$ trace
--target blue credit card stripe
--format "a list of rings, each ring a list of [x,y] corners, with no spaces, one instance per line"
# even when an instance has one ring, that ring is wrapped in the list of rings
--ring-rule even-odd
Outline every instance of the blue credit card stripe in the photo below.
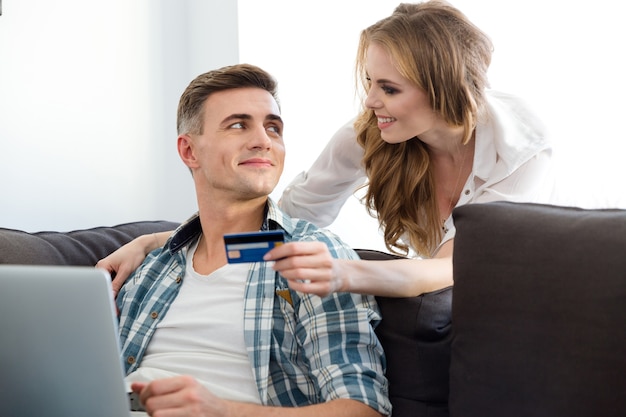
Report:
[[[282,231],[266,231],[264,232],[253,232],[249,233],[229,234],[224,235],[224,239],[226,244],[248,243],[255,242],[280,241],[284,241],[284,235]]]
[[[270,244],[266,241],[264,242],[240,243],[241,244],[228,244],[227,246],[227,250],[240,250],[251,249],[268,248]]]

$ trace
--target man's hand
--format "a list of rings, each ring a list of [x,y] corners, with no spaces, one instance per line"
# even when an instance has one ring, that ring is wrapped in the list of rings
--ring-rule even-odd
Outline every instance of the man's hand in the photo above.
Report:
[[[224,417],[228,415],[228,401],[218,398],[191,376],[178,376],[174,377],[156,380],[149,383],[139,382],[133,382],[130,389],[139,394],[140,400],[149,415],[156,415],[173,416],[216,417]]]
[[[261,416],[284,417],[354,416],[365,417],[384,417],[370,407],[358,401],[346,399],[338,399],[302,407],[276,407],[225,400],[216,396],[191,376],[177,376],[148,382],[135,382],[131,384],[131,389],[139,395],[140,400],[148,414],[155,417],[229,417],[234,416],[239,417],[250,416],[257,417]]]

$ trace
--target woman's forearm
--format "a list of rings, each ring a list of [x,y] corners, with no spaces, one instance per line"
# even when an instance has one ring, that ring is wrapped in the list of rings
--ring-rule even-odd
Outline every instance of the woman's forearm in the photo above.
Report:
[[[342,291],[391,297],[407,297],[416,296],[453,285],[452,272],[452,257],[445,258],[423,259],[405,259],[378,261],[362,260],[338,260],[340,266],[339,271],[342,283]]]
[[[164,245],[171,235],[172,235],[173,231],[168,231],[164,232],[154,233],[152,235],[153,237],[151,246],[154,246],[146,249],[150,249],[146,252],[146,254],[155,249]]]

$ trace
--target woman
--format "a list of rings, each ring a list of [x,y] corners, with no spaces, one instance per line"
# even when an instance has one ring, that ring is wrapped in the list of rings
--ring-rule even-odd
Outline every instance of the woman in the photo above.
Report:
[[[387,261],[334,260],[324,246],[305,242],[297,242],[277,247],[266,255],[266,260],[276,260],[275,269],[288,279],[293,290],[323,295],[336,291],[347,291],[391,297],[410,297],[452,286],[452,259],[455,230],[451,213],[458,205],[499,200],[545,202],[550,196],[551,150],[537,119],[514,97],[488,90],[487,71],[491,60],[492,42],[459,11],[445,2],[430,1],[416,4],[400,4],[392,15],[362,31],[357,56],[357,72],[364,89],[363,109],[351,127],[345,127],[337,133],[309,171],[295,179],[282,196],[281,206],[288,214],[325,225],[332,221],[356,184],[367,178],[367,190],[364,200],[367,209],[377,217],[389,250],[412,258]],[[136,267],[148,251],[163,243],[169,234],[141,237],[121,250],[100,261],[97,266],[117,272],[115,287],[119,287],[130,271]]]

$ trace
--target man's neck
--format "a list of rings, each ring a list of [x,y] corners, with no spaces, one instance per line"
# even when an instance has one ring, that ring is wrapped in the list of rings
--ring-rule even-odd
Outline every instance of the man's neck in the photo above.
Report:
[[[223,235],[227,233],[236,233],[252,231],[258,231],[263,224],[267,199],[257,199],[252,201],[244,202],[240,204],[230,204],[226,208],[217,203],[200,207],[199,214],[202,227],[202,235],[194,256],[194,269],[199,273],[206,275],[225,265],[227,261],[223,239]]]

